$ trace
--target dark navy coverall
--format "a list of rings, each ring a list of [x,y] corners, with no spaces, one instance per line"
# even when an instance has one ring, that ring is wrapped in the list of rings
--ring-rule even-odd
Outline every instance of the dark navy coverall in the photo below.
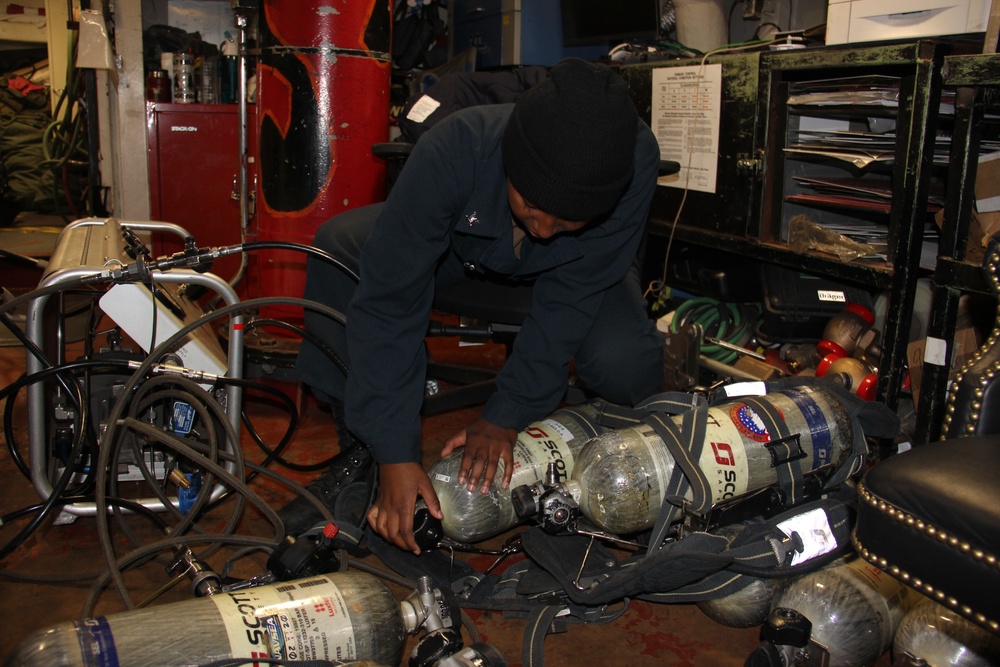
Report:
[[[480,416],[497,426],[519,430],[554,411],[565,392],[569,362],[576,358],[576,372],[588,388],[611,402],[632,404],[658,391],[663,373],[662,339],[645,312],[636,262],[657,175],[660,154],[654,135],[644,123],[638,122],[634,178],[613,212],[575,234],[559,235],[546,241],[526,236],[516,257],[513,246],[513,226],[501,153],[501,139],[512,104],[473,107],[454,113],[437,124],[419,140],[385,203],[348,211],[328,221],[318,231],[314,243],[360,273],[360,285],[328,263],[309,258],[305,296],[347,314],[347,330],[328,318],[306,311],[306,325],[349,362],[347,382],[330,360],[315,347],[303,341],[297,367],[298,376],[320,396],[344,398],[348,428],[371,448],[375,460],[382,463],[420,462],[420,410],[425,390],[426,352],[424,345],[435,285],[455,284],[472,276],[534,281],[533,305],[498,379],[498,388]]]

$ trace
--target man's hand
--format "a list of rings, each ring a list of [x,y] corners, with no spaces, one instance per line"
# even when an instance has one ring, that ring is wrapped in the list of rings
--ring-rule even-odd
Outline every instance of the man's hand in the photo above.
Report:
[[[459,447],[465,446],[458,478],[460,484],[468,483],[468,491],[474,491],[479,483],[482,482],[480,489],[483,494],[488,493],[492,485],[499,459],[504,459],[504,473],[502,483],[504,489],[509,487],[513,470],[513,448],[517,435],[517,430],[497,426],[479,418],[463,430],[448,439],[442,451],[442,456],[446,456]]]
[[[419,555],[420,551],[413,534],[413,521],[417,496],[423,498],[431,514],[439,520],[443,518],[439,502],[430,480],[420,463],[379,464],[380,485],[378,498],[368,513],[367,518],[369,524],[385,539],[400,548]]]

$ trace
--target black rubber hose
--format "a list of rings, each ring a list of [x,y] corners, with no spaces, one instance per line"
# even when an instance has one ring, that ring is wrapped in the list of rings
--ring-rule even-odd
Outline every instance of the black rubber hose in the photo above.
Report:
[[[359,275],[340,260],[327,252],[309,245],[282,241],[256,241],[258,242],[243,243],[242,247],[244,251],[252,251],[266,249],[282,249],[299,251],[321,260],[332,264],[354,280],[356,282],[360,281]]]

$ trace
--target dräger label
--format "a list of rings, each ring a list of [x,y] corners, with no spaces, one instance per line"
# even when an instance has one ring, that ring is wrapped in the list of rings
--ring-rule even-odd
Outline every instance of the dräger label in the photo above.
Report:
[[[846,296],[844,292],[832,290],[818,290],[817,292],[818,300],[826,302],[833,302],[846,303]]]
[[[327,576],[312,579],[215,595],[210,598],[217,606],[222,617],[229,639],[232,655],[294,661],[309,660],[327,660],[350,661],[358,658],[353,628],[345,601],[337,586]]]

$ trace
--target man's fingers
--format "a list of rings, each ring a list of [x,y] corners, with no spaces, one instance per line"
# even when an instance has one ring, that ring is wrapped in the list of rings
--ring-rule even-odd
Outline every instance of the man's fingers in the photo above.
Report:
[[[504,463],[504,470],[502,484],[502,488],[507,489],[509,488],[511,482],[514,469],[513,460],[513,456],[509,454],[505,453],[502,456]]]
[[[424,501],[431,515],[440,520],[443,519],[443,515],[439,499],[432,485],[427,485],[427,487],[421,489],[420,494]]]
[[[492,485],[497,469],[497,464],[495,460],[491,459],[486,466],[485,471],[485,475],[481,489],[481,493],[485,494],[488,493]]]
[[[392,542],[398,547],[402,549],[407,550],[419,555],[420,551],[413,534],[413,519],[412,515],[406,516],[407,515],[394,514],[393,520],[390,521],[390,531],[395,523],[395,528],[392,532],[393,536]]]
[[[472,463],[468,478],[468,485],[467,487],[469,491],[475,491],[478,484],[482,476],[485,464],[485,463],[482,459],[476,458]]]
[[[463,429],[446,440],[441,455],[443,457],[447,456],[457,449],[466,445],[467,439],[467,430]]]
[[[467,482],[474,487],[477,477],[472,477],[471,473],[474,467],[476,460],[476,456],[473,450],[466,449],[462,458],[458,475],[458,484],[465,484]]]
[[[419,549],[412,534],[413,526],[413,513],[407,514],[393,510],[380,512],[379,532],[382,537],[399,548],[419,554]]]
[[[455,450],[465,445],[466,439],[466,433],[464,430],[447,439],[442,450],[441,455],[442,458],[449,455]]]
[[[419,555],[420,550],[413,535],[413,517],[386,511],[380,512],[377,505],[370,509],[367,515],[368,523],[383,539],[401,549],[414,552]],[[440,506],[435,497],[436,516],[440,518]]]

